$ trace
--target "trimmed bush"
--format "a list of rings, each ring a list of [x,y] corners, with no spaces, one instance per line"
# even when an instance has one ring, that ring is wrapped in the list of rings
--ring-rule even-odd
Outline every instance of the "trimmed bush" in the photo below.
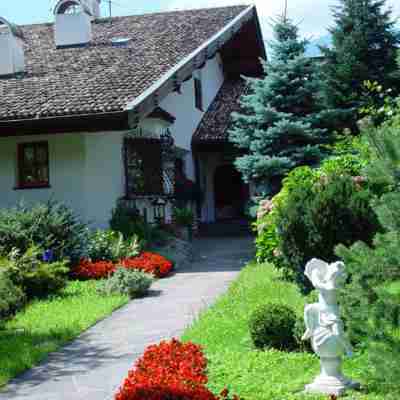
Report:
[[[46,297],[47,295],[55,293],[64,288],[67,282],[67,276],[69,269],[66,261],[60,261],[49,263],[42,261],[43,253],[37,246],[30,246],[26,252],[22,253],[17,249],[13,249],[10,253],[8,259],[3,259],[1,263],[0,267],[7,271],[12,281],[18,286],[22,288],[28,299]]]
[[[120,294],[127,295],[132,298],[143,296],[146,294],[151,285],[154,280],[153,276],[144,272],[135,270],[131,270],[121,267],[116,269],[112,276],[105,280],[99,288],[100,291],[108,295],[113,294]]]
[[[32,243],[45,250],[51,250],[54,259],[59,261],[69,257],[72,264],[78,262],[84,252],[87,240],[88,232],[86,225],[79,221],[79,220],[72,210],[64,205],[50,200],[49,202],[28,207],[21,203],[16,207],[8,209],[0,209],[0,247],[6,255],[15,247],[22,253],[28,250]]]
[[[275,304],[271,303],[260,306],[250,315],[249,324],[250,333],[254,346],[261,349],[271,348],[290,351],[296,347],[294,336],[294,331],[296,320],[296,314],[292,309],[282,304]]]
[[[22,308],[26,300],[26,297],[22,289],[15,285],[8,275],[6,271],[0,269],[0,328],[3,326],[4,322]]]
[[[311,186],[298,186],[293,188],[285,202],[278,204],[276,221],[279,234],[279,247],[286,276],[294,280],[305,293],[312,289],[312,285],[304,275],[304,268],[307,262],[315,257],[322,259],[327,262],[332,262],[338,259],[334,252],[335,246],[339,244],[350,245],[359,240],[370,244],[376,232],[380,231],[381,227],[375,213],[370,205],[373,195],[368,189],[353,181],[352,177],[344,175],[333,175],[329,176],[322,176],[317,183]]]

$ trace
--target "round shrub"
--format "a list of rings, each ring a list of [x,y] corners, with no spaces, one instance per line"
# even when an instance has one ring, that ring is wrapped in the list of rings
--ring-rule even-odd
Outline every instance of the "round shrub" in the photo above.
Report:
[[[99,290],[103,293],[108,294],[115,294],[113,293],[127,295],[131,298],[134,298],[142,296],[146,294],[151,285],[154,280],[153,276],[144,272],[135,270],[131,270],[121,267],[122,268],[117,268],[113,275],[106,280],[102,282]]]
[[[293,350],[296,346],[294,338],[294,331],[296,320],[296,313],[290,308],[281,304],[265,304],[256,309],[250,316],[249,324],[250,334],[255,347],[260,348],[274,348],[280,350]]]
[[[2,261],[1,266],[9,275],[14,284],[22,288],[28,299],[45,297],[59,291],[65,287],[67,283],[69,267],[66,260],[53,262],[50,263],[43,261],[44,255],[42,251],[37,246],[31,245],[26,251],[22,253],[17,249],[13,249],[7,258]]]
[[[276,222],[279,235],[279,248],[282,255],[283,265],[287,274],[297,283],[302,291],[306,293],[313,287],[304,274],[304,267],[309,260],[316,257],[328,262],[332,262],[338,259],[334,252],[335,247],[339,244],[348,246],[359,240],[371,244],[374,236],[381,228],[377,217],[370,205],[373,195],[367,188],[354,182],[351,176],[341,175],[324,175],[312,186],[298,186],[293,188],[285,202],[278,205]]]
[[[15,312],[22,308],[26,300],[26,297],[22,289],[15,285],[10,278],[5,270],[0,270],[0,329],[8,318],[15,314]]]
[[[6,253],[10,252],[15,247],[23,253],[28,250],[32,243],[44,250],[51,250],[54,260],[59,261],[69,257],[71,264],[78,262],[84,252],[87,240],[88,232],[87,226],[81,222],[75,213],[68,207],[60,203],[54,201],[50,201],[46,203],[41,203],[28,207],[22,203],[12,208],[0,209],[0,247]]]

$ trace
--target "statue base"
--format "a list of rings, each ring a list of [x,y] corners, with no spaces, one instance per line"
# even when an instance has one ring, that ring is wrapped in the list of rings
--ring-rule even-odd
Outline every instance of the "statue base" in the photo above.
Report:
[[[316,393],[328,395],[342,396],[349,389],[360,389],[360,384],[349,379],[344,376],[341,371],[341,358],[321,358],[321,374],[310,384],[305,386],[305,392],[310,393]]]

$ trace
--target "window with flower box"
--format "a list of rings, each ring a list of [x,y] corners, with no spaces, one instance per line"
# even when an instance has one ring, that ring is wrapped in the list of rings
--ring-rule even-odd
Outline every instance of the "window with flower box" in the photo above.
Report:
[[[49,159],[48,142],[35,142],[33,143],[22,143],[18,145],[18,189],[49,187]]]

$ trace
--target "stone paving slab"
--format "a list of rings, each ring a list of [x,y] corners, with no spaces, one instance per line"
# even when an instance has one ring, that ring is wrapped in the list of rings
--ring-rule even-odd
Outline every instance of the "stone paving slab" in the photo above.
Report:
[[[64,348],[50,355],[44,362],[13,380],[0,394],[0,400],[111,400],[135,361],[149,344],[179,336],[205,306],[212,304],[218,296],[224,292],[240,270],[253,256],[252,237],[248,238],[224,238],[200,239],[195,244],[195,259],[193,263],[170,277],[156,282],[153,286],[150,295],[142,299],[134,300],[85,332]]]

